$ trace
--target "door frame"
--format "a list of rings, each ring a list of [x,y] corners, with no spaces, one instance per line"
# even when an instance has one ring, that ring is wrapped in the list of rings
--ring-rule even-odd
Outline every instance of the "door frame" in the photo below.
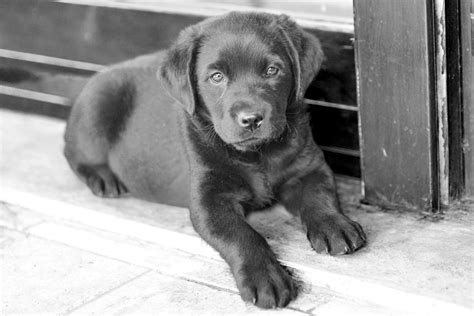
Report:
[[[356,65],[358,82],[359,125],[361,144],[361,163],[364,199],[368,202],[385,206],[438,211],[456,200],[473,194],[473,161],[471,148],[474,144],[473,131],[471,29],[470,25],[471,5],[462,0],[409,0],[397,2],[386,0],[354,1]]]

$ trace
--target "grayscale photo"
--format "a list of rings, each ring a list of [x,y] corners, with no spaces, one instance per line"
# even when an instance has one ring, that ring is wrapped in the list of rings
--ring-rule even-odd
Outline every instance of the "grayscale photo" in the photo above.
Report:
[[[474,0],[0,0],[0,315],[8,315],[393,315],[473,315],[474,304]]]

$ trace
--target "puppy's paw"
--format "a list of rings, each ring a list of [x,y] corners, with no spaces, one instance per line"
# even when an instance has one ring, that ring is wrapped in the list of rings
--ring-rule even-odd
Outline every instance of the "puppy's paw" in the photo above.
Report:
[[[81,166],[78,170],[84,178],[88,186],[95,195],[102,197],[106,197],[111,198],[118,197],[128,192],[125,186],[115,175],[107,166]]]
[[[259,260],[259,264],[244,265],[236,277],[236,281],[242,298],[244,301],[252,303],[261,308],[267,309],[274,308],[281,308],[286,306],[297,297],[300,288],[300,284],[291,275],[288,268],[281,266],[276,259],[272,260]]]
[[[314,250],[319,253],[326,253],[333,255],[349,254],[363,247],[366,243],[366,236],[361,225],[342,214],[337,214],[321,218],[311,223],[307,223],[307,236]]]

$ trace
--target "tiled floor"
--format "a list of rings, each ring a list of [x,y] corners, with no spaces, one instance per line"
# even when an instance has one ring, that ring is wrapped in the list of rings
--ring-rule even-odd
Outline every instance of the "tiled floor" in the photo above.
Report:
[[[2,275],[2,315],[34,313],[111,315],[116,314],[174,314],[187,315],[212,314],[216,315],[254,313],[261,314],[272,313],[259,310],[242,302],[224,263],[219,259],[181,251],[132,236],[114,233],[76,223],[66,222],[4,203],[0,206],[2,217],[1,223]],[[328,290],[322,288],[310,290],[289,308],[285,309],[284,314],[310,314],[319,306],[354,307],[365,314],[383,310],[375,306],[346,299]]]
[[[143,268],[70,247],[57,242],[53,242],[24,233],[4,229],[1,236],[5,239],[2,243],[3,253],[3,279],[2,283],[3,301],[3,307],[2,314],[20,314],[44,312],[59,314],[83,305],[99,296],[109,292],[115,288],[140,276],[148,270]]]
[[[0,110],[0,188],[1,314],[115,314],[210,314],[275,313],[259,310],[242,302],[226,265],[194,232],[189,222],[187,210],[135,200],[130,198],[115,200],[95,198],[71,173],[61,153],[64,122]],[[352,256],[334,257],[316,255],[310,248],[298,223],[280,208],[251,218],[250,223],[262,233],[285,262],[296,269],[305,283],[305,291],[299,299],[278,314],[357,315],[446,315],[467,315],[473,311],[474,213],[472,204],[467,204],[441,221],[422,219],[420,215],[385,213],[373,208],[358,206],[357,186],[349,181],[341,181],[345,208],[349,215],[362,223],[369,236],[369,246]]]

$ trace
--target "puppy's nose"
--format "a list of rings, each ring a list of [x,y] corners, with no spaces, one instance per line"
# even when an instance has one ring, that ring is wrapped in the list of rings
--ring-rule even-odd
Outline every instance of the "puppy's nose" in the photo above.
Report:
[[[263,121],[263,115],[262,115],[258,113],[252,113],[241,111],[243,112],[238,113],[237,118],[238,124],[243,127],[252,131],[259,128],[262,125]]]

